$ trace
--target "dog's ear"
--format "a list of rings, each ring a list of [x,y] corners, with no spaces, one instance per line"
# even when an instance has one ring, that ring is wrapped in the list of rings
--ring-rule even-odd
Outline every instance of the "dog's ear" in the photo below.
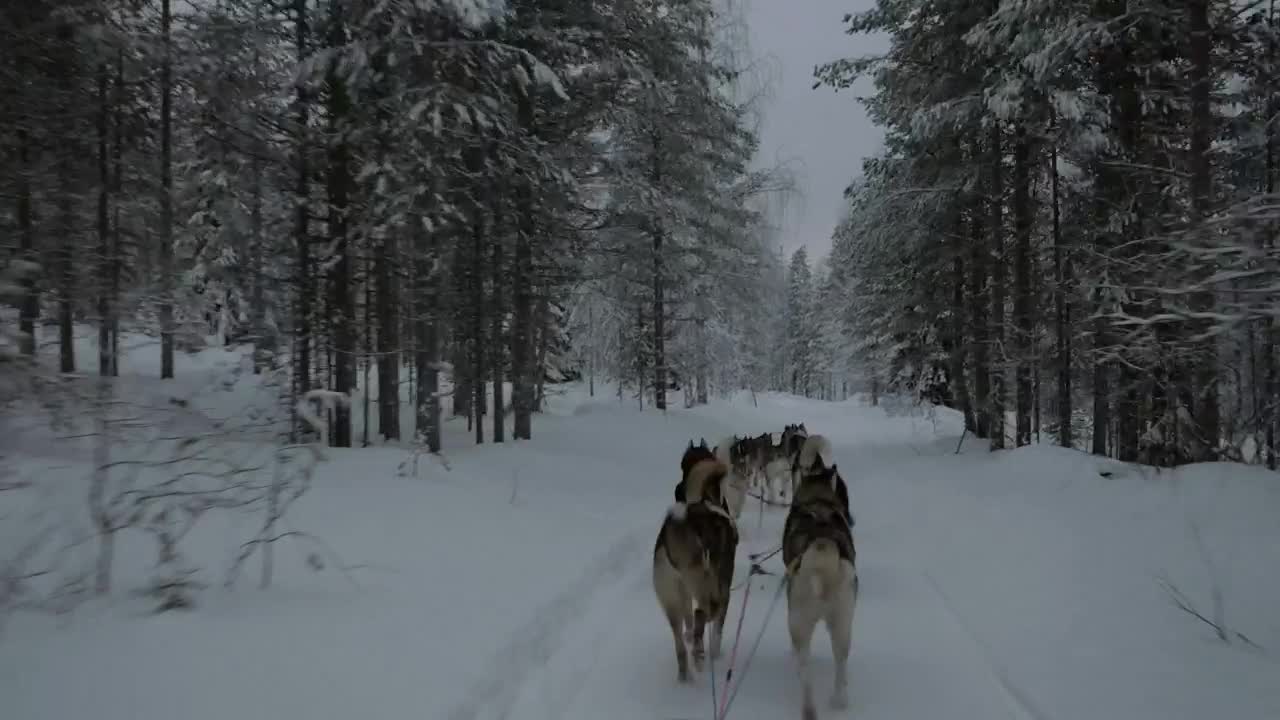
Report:
[[[692,440],[690,440],[687,449],[693,449],[694,445]]]
[[[797,430],[807,432],[807,430],[804,423],[802,422],[797,426]]]
[[[701,438],[700,441],[700,447],[704,449],[708,449],[707,440],[706,442],[705,438]]]
[[[814,459],[809,469],[811,473],[820,473],[826,469],[820,455],[815,455]]]

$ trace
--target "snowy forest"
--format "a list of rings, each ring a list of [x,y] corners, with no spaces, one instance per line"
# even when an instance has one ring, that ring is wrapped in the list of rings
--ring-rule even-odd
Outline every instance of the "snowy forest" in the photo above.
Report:
[[[11,0],[0,2],[0,716],[6,719],[203,720],[426,716],[451,720],[1068,718],[1279,719],[1280,499],[1280,27],[1271,0]]]
[[[891,393],[961,410],[968,431],[997,449],[1046,437],[1105,456],[1168,465],[1220,457],[1276,465],[1278,368],[1274,297],[1276,42],[1271,4],[889,1],[845,19],[848,34],[889,37],[887,54],[838,59],[815,69],[817,92],[873,81],[864,106],[887,133],[883,152],[856,169],[829,257],[784,256],[777,215],[795,189],[789,168],[756,162],[762,99],[768,94],[733,2],[624,0],[453,2],[76,1],[19,3],[3,10],[0,126],[6,161],[0,170],[4,388],[13,398],[56,386],[56,375],[117,375],[121,332],[156,337],[162,379],[174,376],[174,356],[212,342],[252,345],[254,371],[273,378],[290,435],[308,434],[295,405],[310,389],[328,389],[365,404],[360,423],[343,403],[330,408],[327,439],[334,447],[411,440],[439,452],[442,415],[464,418],[477,442],[504,440],[507,412],[516,438],[529,438],[549,385],[580,380],[659,410],[741,390],[782,390],[824,399]],[[96,332],[96,358],[76,355],[77,327]],[[57,347],[55,364],[34,363],[40,347]]]
[[[680,391],[688,403],[706,402],[710,388],[765,387],[784,374],[781,356],[755,350],[775,345],[781,322],[762,321],[754,304],[784,291],[770,208],[791,189],[786,169],[752,169],[761,99],[767,91],[742,53],[742,20],[732,3],[577,0],[558,2],[324,2],[62,0],[12,4],[0,24],[0,74],[5,100],[0,116],[6,161],[1,172],[4,294],[17,313],[3,328],[6,372],[17,392],[30,390],[37,345],[58,345],[57,372],[117,375],[120,334],[138,330],[158,339],[162,378],[174,376],[174,353],[195,350],[209,337],[254,346],[254,371],[278,377],[282,409],[315,387],[347,394],[377,378],[361,397],[377,406],[357,428],[348,407],[333,408],[328,435],[333,446],[416,438],[434,452],[440,449],[441,397],[474,427],[476,441],[504,439],[501,421],[487,433],[482,418],[513,413],[515,438],[528,438],[547,383],[600,376],[660,410]],[[74,337],[79,323],[97,328],[97,357],[76,357]],[[400,405],[412,405],[414,425],[401,428]]]
[[[817,85],[840,89],[865,76],[875,83],[865,106],[887,133],[884,152],[864,162],[860,176],[847,191],[848,210],[836,233],[826,306],[842,355],[886,388],[908,389],[963,412],[967,429],[997,449],[1043,438],[1119,459],[1166,466],[1216,458],[1276,465],[1277,397],[1277,182],[1275,3],[1196,0],[973,2],[883,0],[874,9],[844,18],[849,35],[886,34],[892,47],[884,56],[837,59],[816,69]]]

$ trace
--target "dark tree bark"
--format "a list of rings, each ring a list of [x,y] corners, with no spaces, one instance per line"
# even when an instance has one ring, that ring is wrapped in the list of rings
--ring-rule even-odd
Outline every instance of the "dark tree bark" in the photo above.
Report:
[[[1072,378],[1070,316],[1067,298],[1072,284],[1071,272],[1060,221],[1060,196],[1056,128],[1055,124],[1053,143],[1050,148],[1050,164],[1053,248],[1055,279],[1054,297],[1056,345],[1058,442],[1062,447],[1073,448],[1072,421]]]
[[[990,342],[992,346],[991,379],[990,449],[996,450],[1005,448],[1005,415],[1007,398],[1006,375],[1008,360],[1005,345],[1005,305],[1007,293],[1006,281],[1007,275],[1004,255],[1003,210],[1003,140],[999,121],[993,121],[987,148],[989,169],[988,203],[990,214],[990,225],[987,229],[990,237],[991,279],[991,303]]]
[[[77,132],[75,125],[73,65],[76,50],[74,29],[69,23],[61,23],[58,30],[59,48],[68,61],[58,69],[60,98],[63,107],[64,147],[56,149],[58,227],[61,237],[58,253],[58,269],[57,276],[59,280],[58,307],[60,354],[60,371],[66,373],[76,372],[76,361],[74,347],[74,305],[77,286],[75,267],[76,235],[74,192],[75,174],[72,155],[73,142]]]
[[[295,108],[296,123],[295,194],[295,216],[294,237],[296,258],[294,289],[296,293],[294,313],[294,359],[293,386],[295,398],[311,390],[311,306],[312,298],[309,223],[309,139],[310,97],[305,82],[300,81],[296,89]],[[295,41],[300,65],[309,57],[308,0],[294,0]],[[295,415],[294,434],[310,432]]]
[[[125,69],[124,52],[122,48],[116,52],[116,67],[113,92],[114,98],[113,107],[112,193],[117,199],[113,211],[111,261],[109,271],[110,296],[118,301],[121,296],[121,289],[125,246],[122,235],[121,204],[118,199],[122,196],[124,187],[124,130],[124,107],[125,91],[124,75]],[[110,314],[111,350],[111,376],[119,376],[119,327],[120,313],[116,311]]]
[[[252,153],[251,163],[252,191],[250,214],[250,250],[251,264],[250,310],[253,338],[253,372],[260,375],[266,364],[267,333],[264,282],[264,265],[266,258],[264,243],[263,211],[264,197],[264,159],[267,151],[263,137],[264,128],[255,115],[252,121],[253,137],[251,141]],[[254,60],[254,69],[261,66],[260,43],[255,43]],[[262,28],[262,7],[259,3],[255,8],[255,25]]]
[[[980,438],[989,438],[991,433],[990,376],[987,312],[990,256],[982,219],[983,202],[976,197],[970,208],[969,316],[972,333],[971,355],[973,359],[975,426],[974,434]]]
[[[352,182],[346,124],[351,108],[347,88],[336,67],[330,67],[328,81],[328,94],[330,133],[328,159],[328,229],[335,257],[330,274],[329,314],[334,330],[334,355],[332,363],[334,390],[349,396],[355,385],[355,363],[357,343],[354,325],[355,311],[351,287],[352,262],[350,251],[348,208]],[[334,447],[352,447],[352,427],[350,405],[335,404],[330,442]],[[334,48],[341,47],[347,42],[342,0],[334,0],[331,8],[329,45]]]
[[[1194,225],[1201,226],[1211,213],[1212,193],[1212,166],[1209,152],[1214,132],[1211,100],[1212,80],[1212,39],[1209,18],[1209,0],[1188,0],[1186,6],[1190,27],[1190,134],[1189,143],[1191,206],[1191,218]],[[1208,333],[1213,321],[1196,322],[1196,331],[1209,337],[1201,341],[1194,373],[1196,394],[1195,419],[1203,449],[1202,461],[1216,459],[1221,430],[1218,382],[1216,338]],[[1192,299],[1193,307],[1202,312],[1211,312],[1214,307],[1213,290],[1206,289],[1196,293]],[[1214,269],[1210,265],[1201,272],[1203,278],[1211,275]]]
[[[1268,314],[1264,322],[1263,371],[1265,378],[1265,395],[1263,420],[1265,424],[1266,461],[1268,469],[1276,471],[1278,462],[1276,447],[1277,437],[1277,402],[1280,391],[1280,375],[1277,371],[1277,329],[1274,316]],[[1270,0],[1268,8],[1268,26],[1272,31],[1268,36],[1268,68],[1266,86],[1266,118],[1275,118],[1280,108],[1275,87],[1277,50],[1274,38],[1275,24],[1275,0]],[[1265,193],[1270,196],[1275,193],[1276,161],[1276,122],[1268,121],[1265,125]],[[1273,249],[1276,230],[1274,222],[1268,229],[1264,246],[1267,250]]]
[[[504,349],[506,345],[504,341],[504,321],[506,312],[503,289],[506,278],[504,270],[504,251],[502,237],[495,222],[492,245],[490,314],[491,324],[489,349],[491,353],[490,359],[493,387],[492,426],[492,440],[496,443],[504,442],[505,437],[504,416]],[[498,204],[491,199],[491,206],[497,208]]]
[[[472,190],[474,199],[472,205],[470,256],[471,301],[468,310],[471,371],[474,398],[472,403],[476,444],[482,444],[485,439],[483,417],[487,399],[485,363],[485,275],[484,266],[487,211],[488,213],[487,191],[475,186]],[[484,183],[485,165],[482,148],[472,148],[470,166],[472,177]]]
[[[15,215],[18,227],[20,256],[31,266],[20,276],[23,292],[19,310],[20,352],[30,356],[35,356],[37,343],[36,328],[39,317],[39,288],[34,270],[40,260],[35,250],[32,205],[32,142],[28,126],[30,119],[22,113],[24,97],[19,94],[19,100],[14,103],[14,110],[19,113],[16,132],[18,159]],[[28,72],[27,51],[24,43],[18,42],[14,48],[14,65],[15,77],[22,78]]]
[[[162,54],[160,74],[160,178],[159,201],[160,212],[159,245],[160,298],[159,313],[161,348],[161,378],[166,379],[174,377],[174,286],[175,282],[173,216],[172,141],[172,107],[173,93],[172,80],[171,5],[170,0],[161,0],[161,34]]]
[[[1013,192],[1014,238],[1014,290],[1013,307],[1015,332],[1014,341],[1016,369],[1015,409],[1016,413],[1015,446],[1025,446],[1031,443],[1033,316],[1031,245],[1033,218],[1032,200],[1030,196],[1031,174],[1031,148],[1024,121],[1019,121],[1015,130]]]
[[[952,310],[950,328],[951,339],[949,372],[951,387],[957,408],[961,411],[967,432],[977,433],[977,424],[965,371],[967,338],[965,310],[966,304],[964,256],[965,230],[962,211],[957,207],[950,233],[950,245],[952,264]],[[963,200],[957,199],[958,206]]]
[[[513,439],[530,439],[534,398],[534,379],[531,359],[533,314],[532,280],[533,270],[533,238],[536,231],[536,222],[534,197],[535,179],[527,172],[517,179],[517,227],[512,270],[512,303],[513,315],[511,343],[513,398]],[[518,125],[531,136],[535,130],[533,98],[517,88]]]
[[[97,252],[98,274],[97,283],[98,345],[99,375],[106,377],[112,375],[112,363],[111,320],[113,309],[111,270],[114,261],[111,250],[110,203],[109,193],[111,186],[109,151],[109,125],[110,109],[108,68],[105,62],[98,66],[97,162],[98,178],[97,219]]]

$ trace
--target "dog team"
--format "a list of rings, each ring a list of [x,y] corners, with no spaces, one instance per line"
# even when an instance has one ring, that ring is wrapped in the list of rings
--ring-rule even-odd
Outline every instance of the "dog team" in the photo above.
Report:
[[[732,436],[709,448],[704,439],[697,446],[691,442],[680,460],[681,478],[674,491],[675,499],[663,522],[654,547],[653,584],[660,606],[668,621],[674,642],[679,682],[692,683],[688,653],[693,655],[693,671],[702,672],[707,650],[703,642],[710,621],[710,657],[719,658],[731,591],[739,535],[737,523],[750,490],[772,489],[774,495],[791,497],[781,543],[787,582],[788,625],[803,696],[802,720],[816,719],[809,665],[811,639],[819,621],[826,623],[835,663],[835,684],[830,706],[838,709],[848,707],[847,665],[858,584],[848,489],[837,468],[828,439],[818,434],[809,434],[803,423],[786,426],[776,446],[770,434],[740,439]]]

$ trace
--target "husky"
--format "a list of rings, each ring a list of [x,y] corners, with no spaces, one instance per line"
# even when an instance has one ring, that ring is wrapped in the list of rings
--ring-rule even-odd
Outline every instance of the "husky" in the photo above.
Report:
[[[823,621],[830,637],[835,669],[835,681],[830,703],[834,709],[848,707],[848,660],[853,620],[858,594],[855,547],[845,508],[838,489],[843,483],[835,464],[827,466],[819,456],[804,468],[784,526],[782,549],[788,580],[787,590],[789,631],[802,689],[802,720],[816,720],[809,663],[811,641],[818,622]]]
[[[712,658],[720,656],[723,630],[728,608],[738,537],[736,524],[724,504],[721,492],[730,468],[712,457],[694,462],[682,482],[685,500],[672,504],[658,534],[653,553],[653,586],[660,605],[668,621],[674,641],[679,682],[692,683],[686,643],[692,646],[695,671],[702,672],[705,656],[703,637],[708,619],[713,621],[710,641]]]
[[[815,462],[820,462],[823,467],[834,467],[835,461],[830,442],[825,436],[815,434],[807,436],[804,440],[800,450],[793,460],[791,469],[793,496],[798,490],[798,486],[802,483],[803,468],[812,467]],[[851,527],[855,524],[854,518],[851,512],[847,485],[841,477],[837,476],[836,488],[837,494],[840,500],[844,516]]]
[[[735,435],[720,440],[714,448],[715,458],[731,470],[725,480],[723,491],[726,506],[736,520],[740,518],[754,474],[754,469],[750,452],[750,439],[739,440]]]
[[[712,450],[708,447],[705,439],[700,439],[700,443],[696,447],[691,439],[680,460],[681,480],[677,485],[674,492],[676,503],[685,503],[685,482],[692,467],[699,461],[716,458]]]
[[[777,445],[773,441],[773,433],[766,433],[756,438],[757,461],[761,478],[762,492],[767,491],[772,500],[784,500],[787,496],[787,486],[789,482],[789,473],[791,466],[790,458],[787,452],[787,441],[785,431]]]

